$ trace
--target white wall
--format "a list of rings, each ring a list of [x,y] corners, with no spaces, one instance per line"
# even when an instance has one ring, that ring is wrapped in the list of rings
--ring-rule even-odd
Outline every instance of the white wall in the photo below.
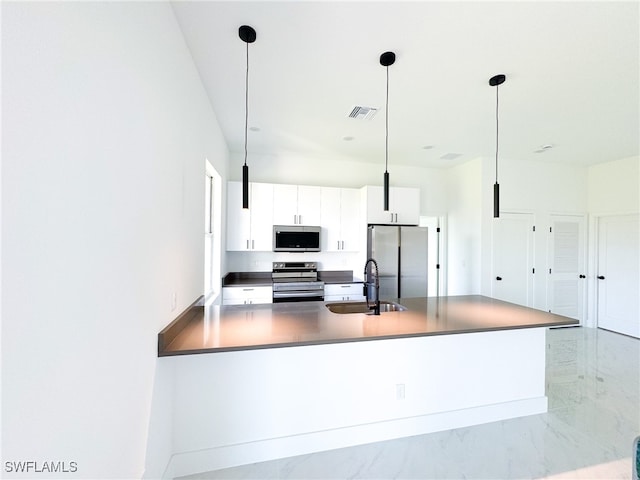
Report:
[[[203,291],[203,235],[204,161],[206,157],[225,178],[228,152],[169,3],[47,2],[38,3],[2,2],[3,105],[2,182],[2,371],[3,392],[2,419],[3,461],[77,461],[77,478],[139,478],[147,468],[147,477],[160,476],[172,451],[171,412],[172,366],[157,359],[156,333]],[[175,311],[170,307],[173,292],[178,296]]]
[[[298,154],[281,153],[272,155],[249,155],[247,162],[250,170],[250,180],[258,182],[359,188],[366,185],[383,185],[384,163],[376,164],[357,162],[347,158],[303,158]],[[446,212],[446,182],[447,174],[445,169],[396,166],[389,163],[390,186],[415,187],[421,188],[421,215],[435,215]],[[239,155],[231,154],[229,180],[240,180],[243,160]]]
[[[483,161],[480,158],[452,168],[448,172],[448,190],[447,194],[448,210],[448,243],[446,264],[448,280],[447,291],[448,295],[480,294],[481,269],[481,248],[482,244],[481,229],[482,217],[485,213],[483,209],[482,178]]]
[[[593,215],[634,213],[640,211],[640,157],[637,156],[591,166],[588,170],[588,212]]]
[[[524,212],[533,214],[536,227],[535,239],[534,264],[536,271],[534,278],[534,295],[533,308],[547,310],[547,276],[541,272],[546,272],[548,268],[548,239],[551,214],[574,214],[587,215],[587,171],[585,167],[539,160],[535,162],[509,159],[502,159],[499,164],[500,212]],[[492,223],[500,219],[493,219],[493,185],[495,181],[495,160],[486,158],[483,162],[482,189],[483,208],[482,213],[482,295],[491,296],[491,273]]]

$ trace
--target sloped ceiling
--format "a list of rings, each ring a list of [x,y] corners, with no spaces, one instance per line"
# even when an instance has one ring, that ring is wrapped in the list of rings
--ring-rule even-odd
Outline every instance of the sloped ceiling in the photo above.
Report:
[[[640,22],[638,2],[374,2],[319,1],[257,2],[177,1],[172,6],[232,153],[244,152],[246,44],[238,38],[238,26],[245,24],[255,27],[258,40],[249,46],[249,153],[276,155],[283,152],[299,154],[301,158],[347,158],[363,162],[384,162],[386,72],[379,62],[380,53],[394,51],[398,59],[389,69],[389,164],[438,167],[448,167],[480,156],[495,157],[496,135],[496,88],[488,85],[489,77],[502,72],[508,79],[499,89],[500,157],[588,165],[638,155],[640,142]],[[380,107],[373,120],[358,120],[347,117],[354,106]]]

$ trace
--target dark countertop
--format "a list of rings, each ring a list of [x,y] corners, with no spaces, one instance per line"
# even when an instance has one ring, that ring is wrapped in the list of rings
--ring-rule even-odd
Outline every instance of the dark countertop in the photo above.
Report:
[[[326,284],[337,284],[358,283],[362,283],[363,280],[354,276],[352,271],[318,271],[318,280],[322,281]]]
[[[239,286],[272,286],[271,272],[230,272],[222,278],[222,287]],[[318,271],[318,280],[328,284],[362,283],[362,279],[354,277],[353,272],[349,271]]]
[[[271,286],[273,282],[272,281],[271,272],[230,272],[222,278],[222,287],[235,286]]]
[[[477,295],[396,299],[408,310],[396,312],[384,312],[378,316],[361,313],[345,314],[332,313],[323,302],[307,302],[252,305],[192,307],[163,330],[158,337],[158,356],[165,356],[324,344],[394,338],[400,338],[567,325],[578,325],[578,321],[570,318]]]

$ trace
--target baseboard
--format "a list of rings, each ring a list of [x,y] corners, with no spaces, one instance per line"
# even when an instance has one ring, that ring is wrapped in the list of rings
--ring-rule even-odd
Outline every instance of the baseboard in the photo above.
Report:
[[[367,424],[256,441],[239,444],[222,446],[195,451],[176,453],[172,457],[164,477],[167,479],[242,465],[329,450],[376,442],[430,433],[547,412],[547,396],[534,398],[407,418],[397,419]]]

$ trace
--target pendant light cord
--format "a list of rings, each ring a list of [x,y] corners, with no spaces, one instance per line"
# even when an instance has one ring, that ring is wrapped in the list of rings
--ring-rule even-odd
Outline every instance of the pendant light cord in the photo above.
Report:
[[[248,120],[248,89],[249,67],[249,44],[247,41],[246,46],[246,67],[245,90],[245,118],[244,141],[244,165],[247,166],[247,142]]]
[[[385,173],[388,169],[388,116],[389,94],[389,66],[386,66],[386,94],[385,117]]]
[[[500,86],[496,85],[496,145],[495,168],[495,172],[496,178],[495,183],[498,183],[498,148],[499,144],[498,142],[499,136],[498,138],[499,132],[499,118],[498,111],[499,102],[498,97],[499,87]]]

